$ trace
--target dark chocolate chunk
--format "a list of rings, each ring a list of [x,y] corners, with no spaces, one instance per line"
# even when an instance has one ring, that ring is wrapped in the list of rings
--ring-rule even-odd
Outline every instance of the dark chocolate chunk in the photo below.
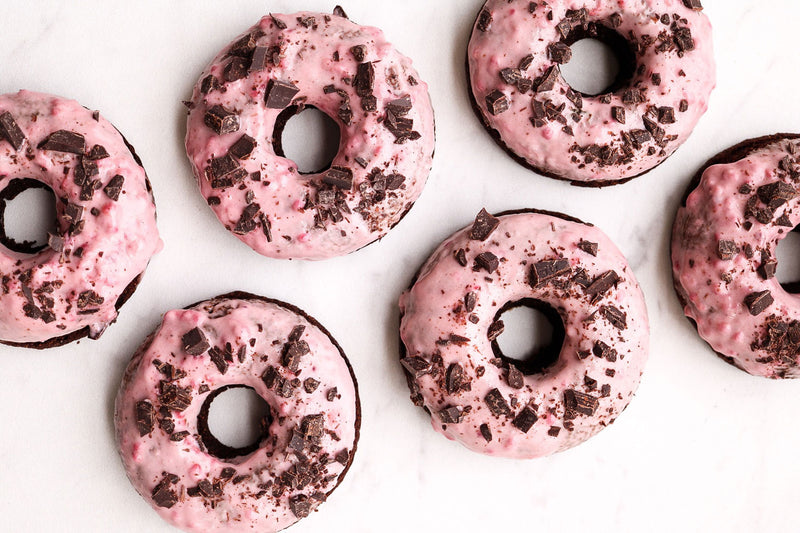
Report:
[[[583,240],[581,240],[577,245],[579,249],[592,256],[596,257],[598,253],[599,249],[599,244]]]
[[[680,112],[684,112],[688,111],[689,107],[688,101],[684,99],[680,101],[679,106],[679,110]]]
[[[757,191],[759,199],[766,204],[773,208],[778,207],[787,201],[791,200],[797,196],[797,192],[790,184],[780,181],[778,181],[759,187]]]
[[[490,429],[487,424],[483,423],[479,428],[480,432],[482,436],[486,441],[487,442],[491,442],[493,437]]]
[[[595,299],[599,298],[615,285],[620,279],[617,273],[613,271],[608,271],[598,277],[585,289],[585,293],[591,296]]]
[[[284,346],[282,357],[282,364],[293,372],[297,372],[301,360],[303,356],[309,353],[310,349],[308,343],[302,340],[287,342]]]
[[[302,27],[316,29],[317,27],[316,17],[312,16],[305,16],[301,17],[297,17],[297,21],[299,22]]]
[[[326,397],[327,401],[332,402],[336,398],[338,394],[338,390],[337,387],[333,387],[326,392]]]
[[[504,322],[501,320],[497,320],[490,325],[487,331],[487,336],[490,341],[496,340],[504,331]]]
[[[300,494],[289,499],[289,503],[290,509],[295,516],[300,519],[307,517],[311,511],[311,502],[307,496],[303,494]]]
[[[256,45],[257,34],[249,33],[239,39],[231,45],[228,51],[228,55],[233,56],[246,57],[250,57]]]
[[[178,496],[176,492],[170,488],[172,485],[178,483],[179,477],[172,474],[165,473],[162,479],[154,488],[151,494],[153,501],[158,507],[167,508],[173,507],[178,501]]]
[[[228,153],[240,160],[246,159],[250,157],[257,144],[255,139],[244,133],[241,138],[232,145]]]
[[[538,419],[538,417],[534,411],[529,407],[525,407],[513,420],[512,423],[515,427],[524,433],[528,432]]]
[[[717,252],[717,256],[722,260],[727,261],[732,259],[738,254],[740,250],[734,241],[724,240],[718,241]]]
[[[26,137],[18,125],[10,112],[6,111],[0,114],[0,133],[17,151],[21,148]]]
[[[103,191],[111,200],[116,201],[118,200],[124,184],[124,177],[120,175],[115,175],[103,189]]]
[[[282,30],[287,28],[287,27],[286,23],[271,13],[270,12],[270,17],[273,22],[278,29]]]
[[[499,264],[499,260],[496,255],[490,252],[484,252],[475,257],[475,262],[477,267],[485,270],[491,274],[498,268]]]
[[[321,437],[324,433],[324,420],[325,416],[322,414],[317,414],[304,417],[301,423],[301,431],[306,439],[316,439]]]
[[[52,133],[43,141],[38,146],[39,149],[78,154],[81,155],[85,152],[85,139],[83,135],[65,130],[59,130]]]
[[[568,45],[562,42],[551,43],[547,48],[548,58],[554,62],[561,64],[566,64],[572,59],[572,50]]]
[[[773,304],[774,300],[770,291],[763,291],[749,294],[744,301],[745,306],[747,307],[751,315],[758,316]]]
[[[767,280],[775,277],[776,272],[777,268],[777,261],[769,256],[764,257],[762,253],[762,262],[758,269],[758,273],[763,279]]]
[[[95,144],[86,156],[86,159],[94,161],[104,159],[110,157],[110,155],[107,151],[104,146]]]
[[[206,352],[210,346],[204,333],[199,328],[195,327],[182,336],[182,346],[184,351],[189,355],[198,356]]]
[[[375,73],[373,62],[366,62],[358,64],[356,74],[353,80],[353,86],[355,89],[358,96],[364,97],[372,94],[374,85]]]
[[[299,88],[292,83],[288,82],[274,80],[270,80],[267,85],[265,99],[266,107],[270,109],[283,109],[288,106],[299,92]]]
[[[232,82],[237,81],[246,77],[248,73],[251,62],[248,58],[235,56],[231,60],[224,69],[223,73],[223,77],[226,82]]]
[[[602,315],[615,327],[620,330],[626,329],[627,325],[627,314],[616,307],[612,306],[602,306],[601,311]]]
[[[238,235],[244,235],[251,232],[257,228],[256,217],[260,210],[260,205],[255,203],[251,203],[244,208],[236,225],[233,230],[234,233]]]
[[[486,96],[486,103],[489,113],[493,115],[498,115],[506,111],[510,108],[510,103],[506,95],[499,90],[495,90]]]
[[[551,426],[548,431],[548,435],[552,437],[556,437],[560,434],[561,428],[557,426]]]
[[[558,78],[558,72],[556,67],[550,67],[543,75],[534,82],[534,87],[536,92],[548,92],[553,89]]]
[[[465,305],[465,310],[471,313],[475,309],[477,302],[477,297],[476,293],[471,291],[465,295],[464,301]]]
[[[482,32],[487,32],[491,28],[491,24],[493,19],[492,14],[488,10],[484,9],[480,14],[477,21],[477,29]]]
[[[658,121],[663,124],[671,124],[675,123],[675,117],[674,108],[670,107],[660,107],[658,110]]]
[[[509,364],[507,379],[508,384],[511,388],[519,390],[523,388],[524,384],[524,376],[522,372],[515,366],[513,364]]]
[[[269,47],[258,46],[254,49],[251,62],[248,69],[248,73],[258,72],[265,69],[272,52]]]
[[[448,366],[445,376],[445,383],[447,394],[454,394],[460,391],[464,383],[464,375],[463,368],[458,363],[454,363]]]
[[[204,117],[204,123],[216,133],[220,135],[235,132],[240,128],[239,116],[233,112],[227,110],[220,105],[215,105],[207,111]]]
[[[361,97],[361,107],[363,111],[368,112],[372,112],[377,110],[377,98],[373,94],[369,94]]]
[[[534,58],[533,55],[529,54],[521,59],[518,66],[518,67],[520,71],[525,71],[530,67],[533,62]]]
[[[228,363],[225,359],[224,352],[215,346],[209,349],[208,353],[211,360],[215,365],[220,373],[224,375],[228,369]]]
[[[350,52],[358,63],[364,62],[367,52],[367,46],[363,45],[357,45],[350,48]]]
[[[500,223],[499,219],[494,217],[484,209],[482,209],[477,216],[470,232],[470,239],[481,241],[485,241],[493,233]]]
[[[439,411],[438,415],[442,422],[446,424],[451,423],[461,423],[463,416],[463,412],[459,408],[454,406],[451,406],[446,408]]]
[[[681,27],[674,30],[673,37],[676,45],[681,52],[690,51],[695,49],[695,43],[689,27]]]
[[[104,298],[98,295],[95,291],[91,290],[87,290],[80,293],[77,300],[77,307],[80,309],[85,309],[91,307],[96,307],[100,305],[104,302]]]
[[[275,385],[280,383],[282,379],[279,373],[275,367],[270,365],[263,373],[261,377],[262,381],[263,381],[268,389],[272,389]]]
[[[398,117],[402,117],[408,114],[412,108],[412,103],[409,95],[404,96],[404,97],[390,101],[386,106],[388,110],[392,111],[393,114]]]
[[[454,254],[457,261],[462,267],[467,267],[468,263],[465,250],[463,249],[459,249]]]
[[[421,357],[408,357],[401,359],[401,363],[408,373],[416,379],[431,372],[432,368],[432,364]]]
[[[500,78],[507,84],[512,85],[516,85],[522,78],[521,71],[517,68],[505,68],[500,71]]]
[[[337,4],[334,8],[333,13],[335,15],[346,19],[350,19],[346,13],[342,7],[338,5]]]
[[[683,0],[684,5],[688,8],[689,8],[693,10],[699,11],[703,9],[703,7],[701,3],[701,0]]]
[[[215,90],[218,90],[222,87],[219,81],[214,75],[208,74],[202,81],[200,90],[202,94],[207,94]]]
[[[320,385],[320,381],[313,378],[306,378],[303,382],[303,387],[306,392],[310,394],[314,392]]]
[[[644,97],[639,89],[634,87],[630,87],[623,92],[622,99],[623,103],[627,105],[634,105],[640,103],[644,101]]]
[[[571,272],[571,267],[568,260],[563,258],[558,260],[541,261],[532,265],[529,278],[529,284],[535,288],[540,286],[556,278],[567,274]]]
[[[152,404],[147,400],[136,402],[136,418],[137,428],[141,437],[148,435],[152,432],[155,426],[155,410]]]
[[[353,172],[348,168],[344,167],[332,166],[326,173],[322,179],[322,182],[342,190],[348,191],[352,189],[353,183]]]
[[[170,440],[174,442],[179,442],[183,440],[191,434],[187,431],[180,431],[182,432],[177,432],[170,435]]]
[[[496,387],[488,392],[484,399],[485,402],[494,416],[511,416],[511,409],[500,391]]]
[[[592,351],[594,355],[598,357],[603,358],[611,362],[615,362],[618,356],[617,351],[605,343],[601,341],[597,341],[594,345]]]
[[[567,412],[589,416],[593,416],[599,406],[599,399],[590,395],[579,392],[569,388],[564,394],[564,398],[565,408]]]

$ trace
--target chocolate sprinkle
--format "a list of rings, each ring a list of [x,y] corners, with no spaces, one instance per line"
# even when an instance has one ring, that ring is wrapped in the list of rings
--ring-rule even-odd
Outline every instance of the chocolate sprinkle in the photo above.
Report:
[[[599,406],[599,399],[590,395],[579,392],[571,389],[565,391],[564,396],[565,410],[569,412],[589,416],[593,416]]]
[[[216,133],[220,135],[238,131],[240,125],[238,115],[231,111],[226,110],[222,105],[215,105],[207,111],[204,117],[204,123]]]
[[[9,111],[4,111],[0,116],[0,134],[18,151],[22,146],[26,137]]]
[[[492,414],[498,417],[503,415],[508,417],[511,413],[511,409],[500,391],[496,387],[488,392],[484,399],[484,400]]]
[[[198,328],[196,327],[189,331],[182,336],[182,346],[184,351],[189,355],[198,356],[206,352],[210,346],[204,333]]]
[[[758,316],[774,303],[774,300],[770,291],[765,291],[761,292],[757,292],[749,294],[744,301],[745,306],[749,309],[750,314],[754,316]]]
[[[481,241],[485,241],[495,230],[499,226],[500,222],[498,218],[496,218],[487,212],[486,209],[482,209],[477,216],[472,227],[470,234],[470,239]]]
[[[39,149],[77,154],[82,155],[85,150],[85,138],[80,134],[65,130],[58,130],[50,135],[38,145]]]
[[[515,427],[524,433],[528,432],[538,419],[538,417],[534,411],[528,407],[526,407],[513,419],[512,423]]]
[[[293,99],[299,92],[299,88],[292,83],[288,82],[274,80],[270,80],[267,85],[265,99],[266,107],[270,109],[283,109],[289,105]]]

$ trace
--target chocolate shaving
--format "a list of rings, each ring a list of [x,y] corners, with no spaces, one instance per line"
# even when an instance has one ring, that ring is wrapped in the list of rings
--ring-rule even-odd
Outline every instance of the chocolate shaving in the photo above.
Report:
[[[95,291],[91,290],[87,290],[80,293],[77,300],[77,305],[78,309],[85,309],[88,307],[96,307],[100,305],[104,302],[104,298],[98,295]]]
[[[333,14],[336,16],[343,17],[341,18],[349,19],[348,15],[346,13],[342,7],[338,5],[336,5],[333,10]]]
[[[620,330],[626,329],[627,325],[627,314],[623,312],[619,309],[613,306],[603,306],[601,309],[601,314],[615,327]]]
[[[251,203],[244,208],[236,225],[233,230],[233,233],[240,235],[244,235],[251,232],[256,229],[257,225],[255,218],[258,214],[260,210],[260,205],[255,203]]]
[[[59,130],[52,133],[43,141],[38,146],[39,149],[78,154],[81,155],[85,152],[85,139],[83,135],[65,130]]]
[[[500,224],[500,220],[491,215],[484,209],[482,209],[477,216],[471,229],[470,234],[470,239],[474,240],[483,241],[487,240],[488,238]]]
[[[299,92],[299,88],[292,83],[288,82],[274,80],[270,80],[267,85],[265,99],[266,107],[270,109],[284,109],[291,103],[293,99]]]
[[[282,30],[287,28],[287,24],[280,19],[279,19],[274,15],[270,12],[270,17],[273,22],[278,29]]]
[[[464,302],[466,311],[471,313],[475,309],[477,302],[477,297],[476,293],[471,291],[465,295]]]

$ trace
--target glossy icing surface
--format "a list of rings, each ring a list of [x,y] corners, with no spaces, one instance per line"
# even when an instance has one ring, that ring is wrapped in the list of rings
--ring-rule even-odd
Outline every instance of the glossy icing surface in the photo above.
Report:
[[[672,263],[675,286],[687,316],[695,322],[699,334],[713,349],[732,363],[752,374],[772,378],[797,378],[800,353],[800,303],[798,296],[785,291],[774,274],[777,267],[774,248],[800,221],[799,200],[796,191],[799,174],[796,159],[800,144],[796,139],[775,138],[769,145],[756,147],[739,161],[710,166],[677,214],[672,237]]]
[[[150,259],[162,246],[156,223],[156,211],[144,170],[136,161],[120,133],[108,121],[72,100],[28,91],[0,96],[0,114],[9,112],[25,138],[18,151],[5,137],[0,144],[0,190],[19,179],[32,179],[50,187],[56,198],[57,235],[52,236],[48,247],[36,254],[20,254],[0,245],[0,272],[3,276],[0,305],[5,310],[0,316],[0,340],[19,343],[42,342],[89,327],[89,336],[96,338],[117,318],[115,303],[129,284],[144,271]],[[38,147],[60,129],[79,135],[73,138],[84,143],[73,152]],[[96,145],[104,148],[107,156],[91,160],[89,154]]]
[[[379,29],[357,25],[343,17],[304,12],[294,14],[266,16],[212,60],[194,90],[187,128],[186,147],[201,191],[222,223],[251,248],[267,257],[321,260],[350,253],[384,236],[403,217],[421,193],[431,168],[434,148],[434,116],[427,87],[415,71],[410,60],[396,51]],[[342,141],[331,166],[344,174],[300,174],[294,162],[277,154],[272,138],[281,113],[291,105],[313,106],[331,117],[340,127]],[[254,37],[249,61],[257,61],[244,78],[229,81],[233,50],[248,34]],[[244,133],[256,142],[251,154],[233,163],[238,169],[225,176],[212,163],[215,159],[224,158]],[[239,125],[233,132],[218,134],[205,124],[207,112],[218,104],[237,116]],[[285,99],[271,99],[273,83],[289,87]],[[203,82],[214,77],[217,88],[204,92]],[[408,97],[408,105],[392,105]]]
[[[623,255],[601,231],[593,227],[538,212],[499,216],[499,225],[485,241],[471,239],[472,228],[466,228],[446,240],[422,267],[414,284],[400,299],[402,340],[406,358],[420,358],[417,375],[407,369],[414,402],[431,412],[433,429],[473,450],[488,455],[516,458],[531,458],[545,456],[578,445],[614,421],[629,403],[639,383],[648,354],[649,326],[644,299],[638,284]],[[489,336],[497,314],[507,303],[533,298],[550,306],[560,314],[566,333],[557,361],[540,373],[525,376],[514,386],[506,364],[497,365]],[[551,261],[563,261],[560,274],[533,284],[531,271]],[[477,258],[489,252],[499,260],[496,271],[473,267]],[[453,364],[461,367],[459,383],[452,385]],[[597,244],[596,257],[582,249],[587,243]],[[612,271],[617,282],[604,285]],[[444,422],[448,414],[458,422]],[[463,261],[456,260],[461,249]]]
[[[503,144],[530,166],[549,175],[581,183],[605,183],[630,179],[651,169],[669,157],[688,137],[707,108],[709,96],[716,83],[710,21],[702,12],[687,8],[682,0],[624,0],[620,1],[564,0],[541,2],[517,0],[488,0],[477,19],[468,50],[471,89],[485,124],[498,132]],[[631,79],[614,92],[597,96],[582,95],[573,91],[560,74],[559,61],[555,60],[551,47],[559,43],[592,24],[626,38],[634,54],[636,66]],[[496,90],[508,105],[508,110],[492,114],[487,101]],[[505,69],[515,69],[526,63],[527,67],[511,73],[511,79],[525,78],[529,83],[508,83],[500,74]],[[543,81],[551,73],[550,84]]]
[[[295,309],[274,301],[221,297],[186,309],[167,312],[161,325],[130,361],[116,400],[115,419],[118,447],[131,483],[167,522],[189,532],[274,532],[286,528],[316,509],[340,482],[351,461],[358,438],[360,410],[354,378],[343,354],[328,333]],[[225,386],[251,386],[270,405],[271,417],[267,436],[254,453],[225,461],[207,452],[199,433],[198,418],[207,396]],[[293,346],[305,346],[299,360],[287,367],[286,355]],[[206,343],[187,341],[185,335],[198,327]]]

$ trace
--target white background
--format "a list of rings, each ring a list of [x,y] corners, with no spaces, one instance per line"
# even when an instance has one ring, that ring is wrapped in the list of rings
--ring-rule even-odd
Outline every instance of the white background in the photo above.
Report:
[[[125,133],[141,155],[155,190],[164,251],[154,258],[143,282],[114,325],[99,339],[44,352],[0,347],[0,531],[172,532],[129,485],[114,446],[112,404],[126,362],[140,341],[159,323],[161,312],[238,288],[286,300],[313,314],[338,338],[354,365],[359,380],[363,409],[362,435],[354,465],[344,483],[319,511],[293,528],[292,532],[539,531],[788,531],[798,529],[795,514],[800,473],[797,401],[800,383],[753,378],[719,361],[686,321],[672,290],[668,254],[669,229],[679,198],[692,174],[711,155],[748,137],[800,129],[796,91],[800,78],[796,42],[800,5],[791,0],[705,0],[713,23],[719,81],[710,109],[687,144],[663,166],[627,185],[603,190],[580,189],[538,176],[517,165],[492,142],[470,110],[464,71],[465,46],[482,0],[407,0],[400,2],[351,0],[344,7],[355,22],[381,27],[400,51],[413,58],[422,78],[430,84],[438,126],[436,159],[427,189],[405,221],[381,242],[350,256],[319,263],[283,262],[259,257],[224,230],[198,194],[183,148],[185,110],[182,106],[203,67],[221,47],[267,12],[330,11],[335,3],[327,1],[56,0],[3,2],[0,38],[0,93],[25,88],[69,96],[102,113]],[[580,447],[550,458],[525,462],[488,458],[469,452],[432,431],[426,414],[411,405],[397,358],[397,298],[423,260],[442,239],[469,222],[483,206],[494,212],[526,206],[561,211],[597,224],[625,251],[646,293],[652,326],[651,357],[638,396],[616,424]]]

